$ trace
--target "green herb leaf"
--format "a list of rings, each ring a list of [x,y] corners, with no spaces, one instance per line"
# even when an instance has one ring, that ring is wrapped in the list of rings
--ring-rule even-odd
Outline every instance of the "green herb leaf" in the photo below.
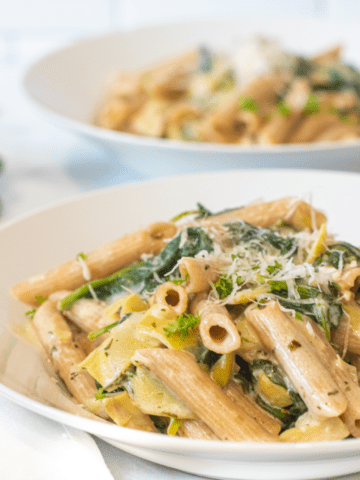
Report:
[[[41,296],[37,296],[35,297],[39,304],[41,305],[48,299]]]
[[[180,285],[186,282],[187,282],[187,281],[189,277],[189,275],[186,275],[185,279],[183,279],[179,278],[181,279],[168,280],[172,283],[176,285]]]
[[[183,313],[173,322],[169,323],[167,329],[165,326],[163,329],[167,337],[170,337],[172,334],[179,333],[182,341],[184,341],[184,335],[188,334],[189,330],[194,328],[200,324],[200,320],[199,313],[195,316],[191,314]]]
[[[242,110],[247,111],[254,112],[258,111],[259,108],[257,103],[255,100],[248,96],[244,96],[239,99],[239,108]]]
[[[81,253],[78,253],[76,257],[77,259],[80,258],[84,260],[88,259],[87,258],[87,257],[83,252],[79,252]]]
[[[307,114],[311,114],[318,113],[319,111],[319,100],[317,96],[312,93],[310,93],[304,108],[304,112]]]
[[[102,386],[101,389],[100,387],[95,395],[95,399],[97,400],[100,400],[106,398],[106,396],[103,392],[104,390]]]
[[[88,334],[88,338],[91,342],[97,338],[103,334],[108,332],[114,327],[122,323],[127,319],[130,317],[131,313],[126,313],[128,314],[123,315],[120,319],[113,323],[99,329]]]
[[[233,289],[233,282],[231,277],[222,276],[221,275],[219,279],[214,285],[214,286],[220,298],[223,299],[230,295]]]
[[[26,312],[25,315],[30,316],[28,317],[32,320],[33,319],[35,314],[37,310],[37,308],[36,310],[35,308],[31,310]]]
[[[291,114],[291,108],[287,105],[286,105],[284,101],[280,101],[277,105],[277,108],[279,112],[282,116],[287,117]]]
[[[155,290],[165,279],[169,271],[179,271],[175,268],[180,258],[185,257],[193,257],[201,251],[205,250],[210,253],[213,251],[213,241],[203,229],[196,227],[189,227],[187,230],[187,237],[185,243],[182,242],[182,234],[179,234],[171,240],[159,254],[146,261],[133,264],[103,279],[95,280],[83,285],[73,292],[60,302],[59,306],[60,310],[69,310],[75,302],[82,297],[91,298],[90,286],[94,290],[97,296],[101,301],[113,295],[129,289],[141,294],[145,290],[150,291]]]
[[[268,266],[267,269],[266,269],[269,274],[272,274],[277,271],[281,269],[282,267],[282,265],[276,260],[275,259],[275,264],[273,265]]]

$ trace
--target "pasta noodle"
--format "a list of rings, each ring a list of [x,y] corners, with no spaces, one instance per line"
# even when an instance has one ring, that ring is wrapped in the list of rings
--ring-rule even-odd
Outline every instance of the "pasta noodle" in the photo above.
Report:
[[[359,294],[360,250],[347,242],[336,241],[327,232],[325,215],[297,197],[289,197],[267,202],[259,202],[214,214],[200,204],[198,210],[180,214],[170,222],[159,222],[102,247],[83,257],[15,286],[11,292],[16,298],[31,305],[38,304],[30,321],[50,362],[75,400],[99,419],[123,427],[195,439],[244,442],[289,442],[341,440],[351,436],[360,438],[360,389],[358,378],[360,347],[360,298]],[[166,74],[158,71],[170,98],[184,86],[183,65],[174,63]],[[178,75],[177,89],[172,90],[166,80],[173,75]]]
[[[282,144],[312,142],[351,141],[359,138],[360,98],[360,73],[354,68],[345,64],[341,58],[342,48],[337,47],[312,57],[305,57],[283,51],[274,41],[256,38],[250,48],[255,65],[260,64],[265,67],[258,71],[242,58],[247,58],[246,50],[233,55],[216,52],[204,47],[186,53],[148,69],[136,72],[125,72],[118,74],[108,87],[105,97],[95,114],[94,123],[101,127],[140,135],[184,141],[240,144]]]

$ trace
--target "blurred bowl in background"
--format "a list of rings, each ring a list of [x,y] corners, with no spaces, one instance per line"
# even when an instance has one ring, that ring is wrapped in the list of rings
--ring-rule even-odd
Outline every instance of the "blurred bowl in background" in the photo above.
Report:
[[[61,127],[113,150],[122,162],[129,163],[146,176],[162,175],[173,173],[175,164],[177,173],[193,172],[214,169],[270,167],[320,168],[346,170],[359,170],[360,140],[319,143],[275,145],[247,145],[187,142],[165,139],[159,139],[104,129],[91,124],[95,110],[103,98],[109,78],[117,72],[135,70],[149,67],[156,63],[202,45],[226,51],[235,41],[239,44],[257,34],[278,40],[285,50],[304,55],[314,55],[340,43],[344,45],[345,61],[360,66],[360,52],[358,48],[358,25],[349,23],[334,23],[311,20],[288,20],[279,18],[275,21],[245,18],[229,20],[204,20],[145,27],[127,31],[121,31],[83,40],[52,53],[29,68],[24,77],[23,85],[28,98],[47,119]]]

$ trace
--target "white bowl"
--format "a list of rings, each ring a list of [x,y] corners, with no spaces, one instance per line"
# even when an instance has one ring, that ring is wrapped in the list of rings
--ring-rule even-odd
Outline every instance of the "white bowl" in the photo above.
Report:
[[[236,40],[240,42],[258,34],[279,40],[286,49],[305,55],[311,55],[340,43],[344,44],[346,60],[360,67],[360,54],[358,48],[358,24],[309,20],[263,19],[248,19],[194,21],[141,28],[134,30],[117,32],[84,40],[60,50],[39,61],[28,70],[24,78],[24,88],[29,98],[48,119],[67,129],[107,147],[116,153],[121,161],[130,163],[149,178],[157,167],[159,174],[171,174],[175,163],[178,172],[191,172],[214,168],[281,167],[344,169],[357,169],[360,141],[293,145],[249,146],[215,144],[158,139],[107,130],[90,124],[95,109],[103,97],[106,83],[111,75],[118,71],[142,68],[192,48],[205,44],[218,49],[226,49]]]
[[[194,208],[198,200],[214,211],[243,204],[260,197],[270,200],[289,195],[299,195],[327,213],[329,218],[329,231],[354,244],[359,244],[360,226],[356,219],[360,178],[358,174],[297,170],[238,170],[176,177],[102,190],[64,202],[0,226],[0,393],[15,402],[46,417],[94,434],[119,448],[143,458],[188,472],[213,478],[231,479],[292,480],[322,478],[360,471],[360,439],[331,442],[294,444],[269,444],[199,441],[137,431],[98,422],[75,414],[78,409],[48,377],[47,369],[33,345],[25,342],[22,336],[16,337],[7,326],[24,324],[27,307],[12,300],[8,292],[11,286],[35,274],[42,272],[76,256],[79,251],[86,252],[154,221],[171,219],[176,213]]]

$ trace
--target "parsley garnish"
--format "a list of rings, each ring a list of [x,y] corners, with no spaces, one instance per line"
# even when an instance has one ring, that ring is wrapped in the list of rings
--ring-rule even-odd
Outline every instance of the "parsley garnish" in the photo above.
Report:
[[[250,97],[246,96],[243,97],[239,99],[239,108],[242,110],[253,112],[255,112],[258,110],[258,106],[257,102]]]
[[[319,111],[319,102],[318,97],[311,93],[310,94],[304,108],[304,112],[307,114],[311,114],[318,113]]]
[[[225,298],[230,295],[233,289],[233,282],[231,277],[229,277],[221,276],[218,281],[214,284],[214,286],[218,294],[221,299]]]
[[[30,318],[32,321],[36,312],[36,309],[35,308],[31,310],[26,312],[25,314],[30,317]]]
[[[275,260],[275,264],[273,265],[268,266],[267,269],[266,269],[269,274],[272,274],[278,270],[281,269],[282,266],[281,265],[277,260]]]
[[[80,258],[84,260],[88,259],[87,258],[87,256],[82,252],[81,252],[77,254],[76,259]]]
[[[187,282],[187,281],[189,277],[189,275],[186,275],[185,279],[180,279],[182,278],[178,279],[170,280],[170,282],[176,285],[180,285],[186,282]]]
[[[106,396],[103,392],[104,390],[102,386],[101,389],[100,387],[95,395],[95,399],[98,400],[100,400],[104,398],[106,398]]]
[[[41,296],[35,296],[36,299],[40,305],[41,305],[48,299]]]
[[[277,108],[281,115],[285,117],[287,117],[291,114],[291,110],[289,106],[284,103],[286,102],[282,101],[277,104]]]
[[[175,333],[179,333],[182,341],[184,341],[184,335],[188,334],[189,330],[194,328],[200,324],[200,320],[199,313],[195,316],[191,314],[183,313],[173,322],[169,323],[167,329],[165,326],[163,329],[167,337],[169,337]]]
[[[113,323],[99,329],[88,334],[88,338],[91,342],[92,341],[101,335],[108,332],[110,330],[117,325],[118,325],[126,320],[132,314],[130,313],[123,315],[120,319]]]

